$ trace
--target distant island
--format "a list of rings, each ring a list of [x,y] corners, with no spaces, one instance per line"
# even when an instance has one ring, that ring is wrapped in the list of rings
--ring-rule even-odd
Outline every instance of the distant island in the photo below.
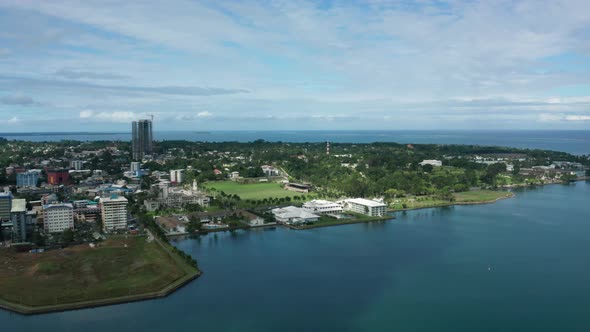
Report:
[[[32,142],[0,139],[0,244],[0,307],[27,314],[89,307],[165,296],[201,274],[196,260],[168,243],[171,237],[243,230],[259,227],[287,227],[295,231],[356,223],[386,222],[393,218],[392,212],[441,206],[490,203],[513,196],[512,187],[561,183],[585,179],[590,176],[590,161],[588,157],[553,151],[461,145],[375,143],[299,143],[256,141],[247,143],[227,142],[151,141],[151,123],[146,120],[134,124],[137,133],[150,138],[127,141],[91,141]]]

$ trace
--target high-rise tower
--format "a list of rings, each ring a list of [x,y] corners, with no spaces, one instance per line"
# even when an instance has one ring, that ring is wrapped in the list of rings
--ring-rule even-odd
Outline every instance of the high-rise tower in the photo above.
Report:
[[[132,156],[133,160],[142,160],[146,155],[150,155],[153,153],[152,130],[152,120],[147,120],[132,121]]]

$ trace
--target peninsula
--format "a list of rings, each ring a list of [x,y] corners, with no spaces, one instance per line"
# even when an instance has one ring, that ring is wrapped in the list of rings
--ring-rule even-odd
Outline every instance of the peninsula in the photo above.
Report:
[[[234,231],[258,227],[286,227],[298,231],[321,227],[391,220],[395,211],[462,204],[484,204],[511,197],[513,187],[575,181],[589,177],[590,158],[559,152],[495,147],[382,143],[362,144],[334,143],[291,143],[256,141],[248,143],[227,142],[151,141],[151,120],[135,121],[133,142],[109,141],[82,142],[66,140],[59,142],[31,142],[0,139],[0,253],[0,307],[26,314],[65,310],[162,297],[199,276],[200,272],[194,259],[168,243],[169,237],[223,231]]]

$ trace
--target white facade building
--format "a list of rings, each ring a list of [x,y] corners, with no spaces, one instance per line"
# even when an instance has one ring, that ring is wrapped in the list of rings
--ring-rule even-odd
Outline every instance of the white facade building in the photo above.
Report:
[[[319,216],[308,212],[305,209],[293,206],[286,206],[288,207],[272,209],[272,212],[278,222],[290,224],[297,224],[309,222],[314,222],[319,220]]]
[[[357,198],[353,199],[349,199],[344,201],[344,208],[345,210],[370,216],[381,216],[385,215],[386,211],[386,204],[372,200],[361,198]]]
[[[74,169],[75,170],[82,170],[84,165],[84,161],[78,160],[72,160],[70,163],[70,167]]]
[[[343,212],[343,205],[334,202],[323,200],[313,200],[303,204],[303,209],[310,213],[319,214],[339,214]]]
[[[419,164],[422,166],[427,165],[431,165],[435,167],[441,167],[442,165],[442,161],[438,160],[424,160]]]
[[[74,220],[73,205],[69,203],[62,203],[60,204],[48,204],[43,206],[43,219],[44,229],[46,233],[57,233],[62,232],[67,229],[74,229]]]
[[[127,229],[127,206],[128,202],[125,197],[117,196],[113,196],[109,197],[100,199],[102,215],[103,229],[106,232],[118,230],[123,230]]]
[[[173,183],[182,183],[184,179],[184,174],[185,170],[183,169],[180,169],[176,170],[171,170],[170,173],[170,181]]]
[[[136,173],[141,170],[141,163],[139,162],[131,162],[130,167],[130,171],[134,173]]]

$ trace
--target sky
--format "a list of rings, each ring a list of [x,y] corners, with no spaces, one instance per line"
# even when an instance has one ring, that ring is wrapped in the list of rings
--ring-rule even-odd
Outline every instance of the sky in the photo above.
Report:
[[[590,0],[461,1],[422,0],[418,1],[348,0],[333,1],[231,0],[196,1],[180,0],[154,1],[132,1],[0,0],[0,132],[63,131],[130,131],[130,121],[153,116],[156,130],[294,130],[513,129],[590,129]]]

